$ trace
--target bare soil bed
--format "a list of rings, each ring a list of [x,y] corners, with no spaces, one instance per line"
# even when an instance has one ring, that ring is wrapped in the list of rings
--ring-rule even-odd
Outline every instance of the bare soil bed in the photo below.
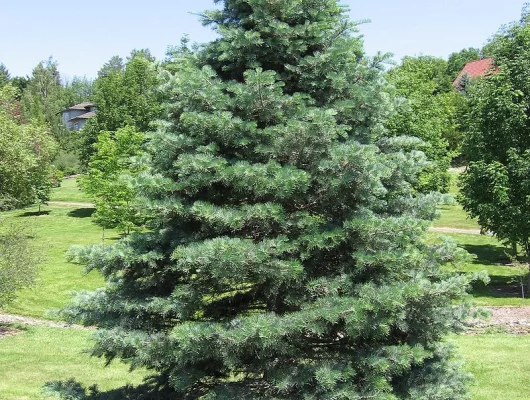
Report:
[[[18,335],[16,334],[22,333],[22,331],[9,326],[6,326],[0,325],[0,338],[4,337]]]
[[[57,322],[35,318],[28,317],[17,315],[1,313],[0,311],[0,339],[4,336],[11,336],[22,332],[21,330],[17,329],[10,325],[15,325],[22,326],[20,325],[31,326],[43,326],[59,328],[91,329],[93,329],[89,327],[85,327],[78,325],[72,325],[62,322]]]
[[[469,319],[466,333],[471,335],[489,332],[504,332],[513,334],[524,335],[530,334],[530,306],[522,307],[509,306],[495,307],[481,307],[488,311],[490,315],[488,319]],[[9,314],[0,313],[0,337],[12,335],[22,332],[10,326],[10,324],[29,325],[36,325],[52,327],[87,329],[91,328],[68,324],[63,322],[57,322]]]
[[[491,313],[489,319],[473,319],[469,321],[470,327],[467,333],[470,334],[477,334],[492,331],[501,331],[513,334],[530,334],[530,307],[523,307],[505,306],[501,307],[482,307]]]

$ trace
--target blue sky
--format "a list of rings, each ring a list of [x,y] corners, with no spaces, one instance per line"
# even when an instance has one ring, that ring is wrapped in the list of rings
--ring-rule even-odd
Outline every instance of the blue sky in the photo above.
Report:
[[[212,7],[213,0],[151,0],[147,1],[123,0],[93,0],[86,2],[58,0],[49,2],[20,0],[16,1],[3,1],[0,10],[0,61],[6,65],[13,76],[28,75],[37,63],[51,56],[58,61],[61,74],[71,79],[74,75],[95,77],[100,67],[114,55],[126,56],[134,48],[149,48],[157,58],[163,58],[168,45],[177,45],[184,34],[188,34],[193,41],[204,42],[215,37],[210,29],[202,27],[193,12],[199,12]],[[369,19],[373,22],[360,26],[368,55],[378,51],[393,52],[398,62],[403,56],[423,54],[446,57],[452,52],[467,47],[480,47],[501,25],[518,19],[524,1],[461,0],[343,0],[351,9],[350,15],[353,20]]]

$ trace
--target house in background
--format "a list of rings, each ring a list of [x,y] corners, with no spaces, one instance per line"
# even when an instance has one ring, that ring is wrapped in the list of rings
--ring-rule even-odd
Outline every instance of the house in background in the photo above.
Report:
[[[87,120],[95,116],[96,110],[95,104],[90,102],[84,102],[79,104],[74,105],[65,110],[61,112],[63,121],[69,130],[79,131],[83,127]]]
[[[493,58],[484,58],[484,59],[468,62],[454,81],[453,85],[456,89],[461,90],[465,89],[466,82],[474,78],[480,77],[484,77],[497,72],[497,70],[494,65],[494,61]]]

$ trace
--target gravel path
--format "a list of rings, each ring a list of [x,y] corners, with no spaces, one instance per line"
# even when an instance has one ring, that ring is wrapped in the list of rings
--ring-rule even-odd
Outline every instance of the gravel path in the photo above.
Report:
[[[478,235],[482,233],[477,229],[463,229],[448,227],[430,227],[429,230],[433,232],[448,233],[476,234]],[[50,205],[72,207],[95,208],[95,204],[86,202],[73,202],[55,201],[51,201],[47,203]]]
[[[67,328],[86,329],[90,329],[79,325],[73,325],[62,322],[53,321],[42,319],[11,314],[3,313],[0,312],[0,324],[16,324],[32,326],[42,326],[58,328]],[[1,330],[0,335],[1,337]]]
[[[519,307],[511,306],[504,306],[500,307],[481,307],[490,313],[489,319],[473,319],[469,321],[469,328],[466,333],[471,335],[483,333],[489,330],[496,330],[512,334],[525,335],[530,334],[530,306]],[[58,328],[91,329],[95,328],[76,325],[72,325],[62,322],[51,321],[47,320],[4,313],[0,313],[0,337],[20,333],[16,330],[8,326],[1,326],[1,324],[7,325],[12,324],[16,324],[34,326],[42,326]]]
[[[490,313],[490,318],[483,320],[471,320],[470,323],[471,326],[467,334],[476,334],[483,333],[488,330],[497,330],[513,334],[530,334],[530,307],[528,306],[521,307],[511,306],[504,306],[500,307],[482,307]]]
[[[465,229],[446,227],[430,227],[429,230],[434,232],[447,233],[456,233],[469,234],[473,234],[480,235],[481,231],[477,229]]]
[[[50,201],[46,204],[51,205],[61,206],[76,207],[93,208],[96,206],[92,203],[84,202],[72,202],[54,201]]]

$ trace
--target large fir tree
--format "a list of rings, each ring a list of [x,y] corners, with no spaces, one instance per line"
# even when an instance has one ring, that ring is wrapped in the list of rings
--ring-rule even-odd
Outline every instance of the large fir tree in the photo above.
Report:
[[[71,319],[99,326],[93,354],[151,369],[170,398],[247,399],[464,399],[467,377],[452,360],[452,352],[442,339],[459,325],[465,312],[451,303],[465,295],[466,277],[443,272],[441,264],[456,260],[450,245],[427,246],[422,236],[434,214],[433,196],[414,197],[412,186],[426,159],[414,149],[414,138],[385,138],[384,122],[392,106],[384,90],[379,61],[364,57],[361,39],[337,0],[225,0],[222,9],[205,13],[204,21],[219,31],[220,38],[197,51],[181,51],[171,73],[165,72],[166,118],[150,142],[151,172],[139,179],[143,203],[149,218],[149,232],[134,234],[111,247],[95,246],[78,252],[79,260],[106,276],[106,287],[95,293],[81,295],[67,311]]]

